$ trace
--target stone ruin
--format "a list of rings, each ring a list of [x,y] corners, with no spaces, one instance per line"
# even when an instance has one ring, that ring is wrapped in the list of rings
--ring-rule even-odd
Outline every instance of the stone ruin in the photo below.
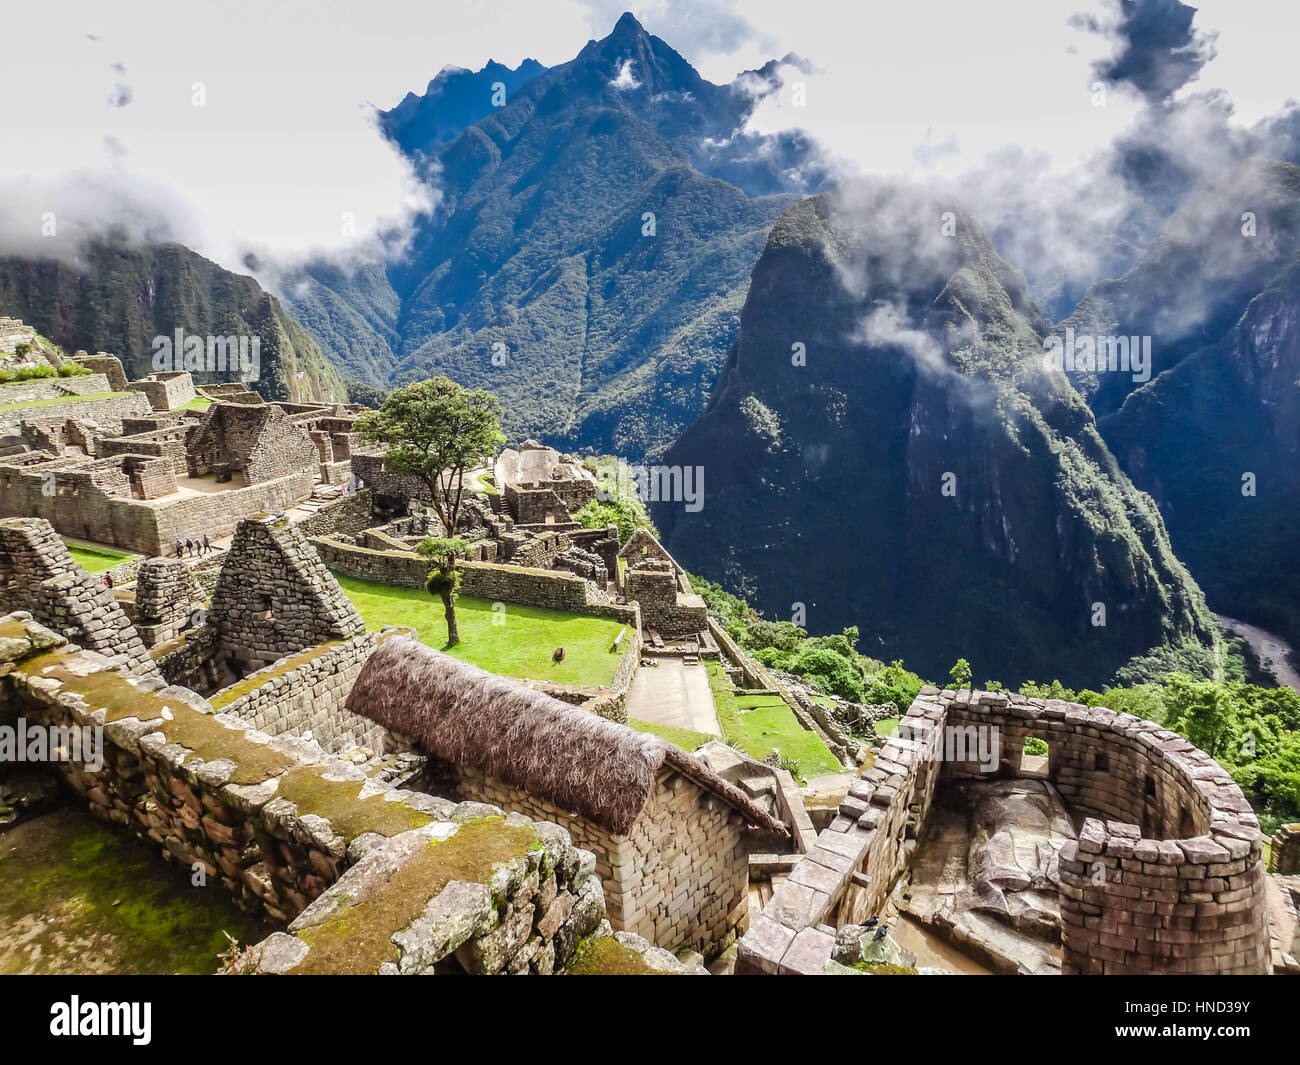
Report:
[[[431,973],[704,972],[697,963],[679,962],[634,929],[667,943],[713,949],[733,940],[745,927],[747,867],[741,837],[746,821],[773,832],[784,828],[708,768],[668,745],[469,668],[468,688],[495,684],[508,699],[543,700],[548,713],[573,716],[575,744],[589,742],[581,722],[596,722],[629,751],[667,754],[669,763],[625,824],[576,814],[553,785],[488,776],[473,758],[445,766],[463,772],[462,795],[446,797],[399,786],[428,761],[401,734],[345,705],[362,669],[389,636],[369,634],[301,531],[267,517],[241,523],[207,611],[187,612],[198,593],[183,561],[157,558],[139,564],[135,609],[155,645],[151,653],[106,588],[78,570],[49,524],[34,519],[0,521],[0,573],[7,596],[41,608],[60,633],[22,610],[0,618],[0,717],[24,716],[59,728],[103,727],[107,759],[99,772],[73,760],[54,764],[63,780],[97,815],[159,845],[167,859],[204,869],[244,906],[261,910],[285,930],[239,953],[233,971]],[[682,860],[701,873],[698,897],[677,891]],[[381,690],[410,656],[402,653],[373,669]],[[357,938],[355,921],[382,920],[383,935]],[[467,695],[458,689],[427,693],[435,706]],[[207,678],[207,694],[176,681],[181,676]],[[349,757],[364,740],[368,758]],[[219,662],[205,672],[195,659]],[[334,742],[345,730],[352,745]],[[616,905],[607,911],[606,884]]]
[[[850,788],[834,819],[780,885],[741,941],[736,973],[811,974],[857,972],[835,961],[838,930],[886,912],[891,905],[918,917],[996,970],[1105,974],[1183,973],[1264,974],[1290,965],[1272,947],[1259,824],[1236,783],[1210,757],[1154,723],[1102,708],[998,693],[926,689],[916,699],[871,768]],[[955,787],[968,790],[965,820],[975,839],[958,836],[955,849],[944,850],[943,796]],[[937,902],[931,888],[940,879],[926,868],[927,849],[936,846],[932,866],[966,868],[970,883]],[[1031,737],[1049,745],[1045,764],[1033,763],[1021,751]],[[1044,834],[1018,842],[1014,834],[1039,816]]]

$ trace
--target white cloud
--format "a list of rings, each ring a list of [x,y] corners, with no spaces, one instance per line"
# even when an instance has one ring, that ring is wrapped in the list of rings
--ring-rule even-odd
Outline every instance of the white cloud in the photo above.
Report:
[[[229,267],[238,267],[246,250],[283,257],[364,248],[378,232],[403,220],[427,196],[406,164],[374,130],[372,106],[391,107],[409,90],[419,91],[445,63],[479,67],[491,56],[513,64],[530,55],[549,65],[570,58],[579,48],[583,14],[575,1],[497,0],[489,7],[463,0],[425,4],[387,0],[314,0],[311,5],[209,0],[200,3],[71,1],[58,4],[26,4],[5,12],[5,92],[0,95],[0,124],[9,142],[0,164],[0,249],[70,254],[82,229],[120,223],[133,232],[181,240]],[[41,236],[42,214],[55,212],[59,234],[52,240]],[[196,83],[201,83],[207,106],[193,106]]]

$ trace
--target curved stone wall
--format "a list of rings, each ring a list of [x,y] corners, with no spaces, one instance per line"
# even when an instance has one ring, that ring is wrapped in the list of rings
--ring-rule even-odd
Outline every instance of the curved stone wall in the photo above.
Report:
[[[1211,757],[1155,723],[1106,709],[998,693],[926,689],[918,696],[872,767],[851,788],[832,823],[773,896],[742,942],[736,972],[822,972],[835,942],[824,926],[839,927],[881,910],[905,862],[904,840],[922,831],[936,786],[941,780],[989,776],[1046,775],[1082,820],[1079,836],[1060,852],[1063,973],[1186,973],[1261,974],[1271,971],[1261,837],[1258,822],[1240,789]],[[1025,738],[1034,736],[1050,746],[1045,775],[1021,764]]]

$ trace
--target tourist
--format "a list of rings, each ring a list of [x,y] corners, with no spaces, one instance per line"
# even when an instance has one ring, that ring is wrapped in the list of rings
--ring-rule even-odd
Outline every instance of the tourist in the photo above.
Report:
[[[185,544],[189,557],[193,557],[193,541],[187,537]]]
[[[183,544],[182,540],[178,538],[175,545],[176,549],[176,553],[175,557],[179,558],[183,557]]]
[[[202,554],[207,554],[212,550],[210,541],[208,535],[204,533],[202,544]]]

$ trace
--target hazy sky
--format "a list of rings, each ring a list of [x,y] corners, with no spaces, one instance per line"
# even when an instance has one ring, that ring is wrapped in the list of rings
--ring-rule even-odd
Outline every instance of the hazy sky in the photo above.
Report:
[[[232,267],[247,247],[284,257],[356,246],[384,220],[400,220],[426,198],[407,167],[373,130],[373,108],[391,106],[448,64],[477,68],[491,57],[513,66],[528,56],[550,65],[571,59],[589,38],[606,35],[626,5],[616,0],[317,0],[294,2],[60,0],[16,7],[6,13],[6,91],[0,95],[0,126],[12,145],[0,160],[0,251],[39,244],[42,215],[53,211],[64,231],[158,211],[169,219],[170,235]],[[915,174],[934,167],[952,176],[1008,144],[1045,154],[1063,170],[1111,140],[1133,120],[1138,95],[1112,91],[1105,108],[1091,105],[1092,68],[1118,48],[1117,37],[1082,26],[1079,13],[1111,25],[1119,12],[1117,0],[853,0],[658,1],[630,6],[643,23],[717,82],[793,50],[815,63],[819,74],[807,80],[807,107],[766,105],[755,118],[761,130],[804,125],[837,154],[870,171]],[[1251,123],[1287,102],[1294,66],[1286,51],[1300,36],[1300,5],[1261,0],[1203,0],[1194,26],[1214,36],[1212,57],[1182,93],[1219,89],[1230,95],[1240,119]],[[342,224],[345,212],[356,218],[355,233]]]

